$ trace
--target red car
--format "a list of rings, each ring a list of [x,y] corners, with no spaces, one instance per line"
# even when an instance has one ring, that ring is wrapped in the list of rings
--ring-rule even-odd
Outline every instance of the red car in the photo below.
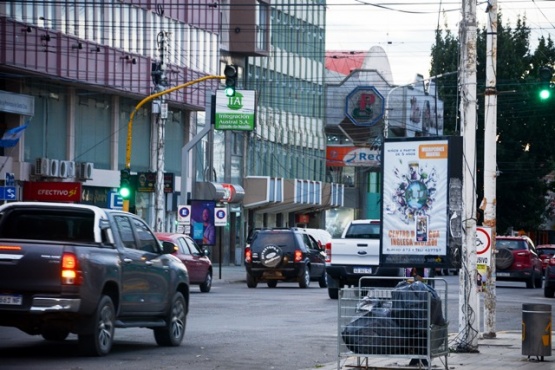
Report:
[[[496,236],[496,246],[497,252],[496,257],[496,278],[499,282],[500,280],[513,281],[524,281],[527,288],[542,288],[542,263],[539,258],[536,248],[532,240],[526,236]]]
[[[542,262],[542,268],[544,272],[548,265],[551,258],[555,257],[555,244],[543,244],[536,247],[538,255]]]
[[[192,238],[185,234],[169,233],[155,233],[156,237],[163,243],[172,243],[176,251],[173,254],[185,264],[189,273],[189,279],[190,285],[200,285],[200,292],[207,293],[211,290],[213,271],[211,261],[208,256],[208,252],[200,248],[196,242]]]

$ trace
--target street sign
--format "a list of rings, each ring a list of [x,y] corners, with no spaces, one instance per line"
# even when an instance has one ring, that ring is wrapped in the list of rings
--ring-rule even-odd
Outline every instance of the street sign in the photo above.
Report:
[[[15,186],[6,186],[5,189],[5,200],[10,201],[15,201],[16,199],[16,190]]]
[[[108,208],[122,210],[123,208],[123,199],[118,193],[114,191],[110,191],[109,193],[108,200]]]
[[[477,259],[476,263],[477,267],[477,270],[481,277],[480,281],[481,279],[483,282],[486,278],[489,270],[491,266],[492,244],[491,228],[487,227],[476,227],[476,245]]]
[[[190,224],[191,212],[191,207],[186,205],[181,205],[179,206],[178,207],[178,211],[177,220],[179,223],[183,223],[187,225]]]
[[[215,222],[215,226],[226,226],[227,224],[227,209],[224,207],[216,207],[215,210],[215,216],[214,218]]]
[[[15,185],[15,177],[14,173],[6,173],[5,176],[5,186],[8,187],[14,187]]]

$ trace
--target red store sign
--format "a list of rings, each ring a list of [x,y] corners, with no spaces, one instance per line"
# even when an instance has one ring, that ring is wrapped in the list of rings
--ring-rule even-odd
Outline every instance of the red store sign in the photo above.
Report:
[[[23,201],[65,202],[81,202],[82,184],[79,182],[24,182],[23,191]]]

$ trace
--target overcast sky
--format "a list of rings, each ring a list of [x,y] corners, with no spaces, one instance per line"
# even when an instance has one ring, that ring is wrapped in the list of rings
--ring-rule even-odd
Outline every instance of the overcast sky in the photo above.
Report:
[[[406,84],[412,82],[417,73],[429,77],[431,47],[434,41],[434,31],[439,26],[444,29],[446,25],[457,35],[459,23],[462,17],[461,8],[462,0],[449,0],[445,1],[433,0],[384,0],[378,1],[328,0],[326,44],[326,50],[368,50],[373,46],[380,46],[386,51],[391,67],[395,84]],[[535,41],[538,37],[550,35],[555,41],[555,0],[498,0],[498,9],[502,13],[505,25],[509,20],[513,26],[518,16],[526,16],[528,25],[531,29],[531,41]],[[478,0],[477,15],[480,28],[486,25],[486,3]]]

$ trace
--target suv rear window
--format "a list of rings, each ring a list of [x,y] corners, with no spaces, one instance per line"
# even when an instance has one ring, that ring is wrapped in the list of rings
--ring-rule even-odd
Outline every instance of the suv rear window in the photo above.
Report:
[[[260,231],[255,234],[252,241],[251,248],[254,249],[262,248],[266,246],[271,244],[276,245],[282,248],[288,246],[295,247],[295,241],[293,232],[272,232]]]
[[[527,249],[526,242],[519,240],[496,240],[496,247],[497,249],[501,248],[505,248],[511,250],[525,250]]]

